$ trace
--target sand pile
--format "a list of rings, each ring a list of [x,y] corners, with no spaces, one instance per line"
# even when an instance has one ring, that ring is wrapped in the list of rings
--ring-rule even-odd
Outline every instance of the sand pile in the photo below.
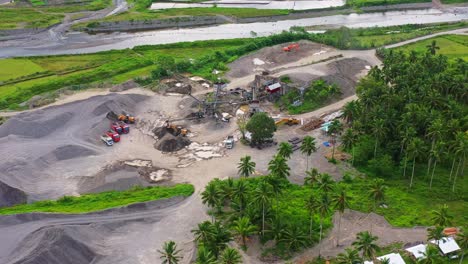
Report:
[[[26,195],[24,192],[20,190],[10,186],[0,181],[0,207],[7,206],[11,206],[17,204],[25,203],[27,199]]]
[[[163,137],[159,138],[159,141],[155,143],[155,148],[163,152],[173,152],[178,151],[184,148],[189,145],[190,145],[191,141],[188,139],[184,137],[180,136],[175,136],[169,133],[168,133],[163,136]]]
[[[78,235],[77,232],[69,227],[58,227],[50,227],[41,229],[27,236],[19,247],[20,250],[15,250],[20,254],[10,263],[19,264],[40,264],[44,263],[51,264],[85,264],[92,263],[99,255],[84,241],[80,241],[81,234]]]

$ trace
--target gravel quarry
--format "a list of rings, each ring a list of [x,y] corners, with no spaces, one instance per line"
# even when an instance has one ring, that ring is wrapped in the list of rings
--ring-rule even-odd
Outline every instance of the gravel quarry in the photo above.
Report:
[[[201,122],[183,120],[174,123],[187,127],[190,131],[186,138],[156,133],[154,128],[161,128],[166,120],[187,117],[198,106],[189,96],[182,94],[160,94],[135,88],[122,92],[85,91],[48,107],[16,114],[0,127],[0,206],[30,201],[111,190],[125,190],[135,185],[146,186],[189,182],[195,186],[195,194],[185,199],[180,197],[126,206],[93,213],[77,215],[32,213],[20,215],[0,216],[0,263],[10,264],[23,263],[83,264],[88,263],[126,263],[133,264],[160,263],[158,249],[168,240],[176,240],[183,256],[181,263],[190,263],[196,257],[192,231],[199,222],[210,219],[199,196],[207,183],[214,178],[224,179],[237,174],[237,163],[242,156],[250,155],[256,163],[256,175],[266,174],[269,161],[276,152],[275,146],[260,150],[236,143],[234,149],[226,150],[221,143],[229,135],[239,138],[236,122],[216,122],[212,119],[205,119]],[[293,82],[309,83],[319,77],[337,83],[343,91],[342,97],[331,104],[315,111],[296,116],[304,120],[336,112],[348,101],[353,99],[357,79],[372,66],[380,64],[373,51],[341,51],[313,43],[301,42],[301,48],[296,55],[293,51],[285,55],[281,49],[284,45],[275,46],[241,58],[246,64],[245,69],[237,62],[230,64],[231,70],[227,75],[231,82],[226,88],[247,87],[261,67],[267,67],[273,76],[289,75]],[[349,211],[343,217],[342,238],[347,244],[355,234],[372,222],[383,244],[399,241],[403,234],[410,234],[404,242],[421,241],[422,230],[401,229],[397,232],[382,218]],[[341,179],[345,168],[333,165],[324,156],[331,150],[322,144],[330,138],[317,130],[305,133],[297,126],[282,126],[275,134],[276,141],[280,142],[309,134],[316,138],[318,151],[312,154],[309,165],[331,175],[336,180]],[[105,117],[108,111],[119,113],[123,110],[137,117],[137,123],[131,126],[129,134],[122,135],[122,141],[109,148],[99,140],[99,135],[109,128],[110,121]],[[291,169],[290,182],[303,184],[306,161],[305,156],[296,150],[289,162]],[[261,263],[259,250],[243,255],[243,263]],[[167,140],[184,141],[183,146],[166,150],[163,143]],[[334,228],[330,236],[323,242],[325,247],[334,242]],[[315,256],[316,247],[298,256]],[[327,255],[334,255],[343,251],[344,247],[334,248]],[[195,96],[211,90],[195,89]]]

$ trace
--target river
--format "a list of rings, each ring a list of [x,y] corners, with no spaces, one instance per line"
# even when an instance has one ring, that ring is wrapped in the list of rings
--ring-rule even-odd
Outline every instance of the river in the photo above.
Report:
[[[130,48],[140,45],[163,44],[189,41],[219,39],[246,38],[252,37],[254,31],[257,36],[265,36],[287,30],[292,26],[345,26],[353,28],[360,27],[387,26],[407,24],[420,24],[468,20],[468,6],[441,10],[435,9],[396,11],[343,15],[339,15],[272,22],[263,22],[243,24],[227,24],[197,28],[187,28],[129,33],[121,33],[89,35],[85,33],[71,32],[64,34],[57,41],[51,38],[35,40],[9,46],[5,42],[0,49],[0,57],[67,54],[90,53],[109,50]]]

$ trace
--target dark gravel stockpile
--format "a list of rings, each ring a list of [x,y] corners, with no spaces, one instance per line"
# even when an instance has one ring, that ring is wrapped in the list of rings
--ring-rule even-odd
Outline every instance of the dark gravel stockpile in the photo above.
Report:
[[[10,186],[0,181],[0,207],[16,205],[15,204],[25,203],[27,199],[26,194],[22,191],[16,188]]]
[[[155,145],[155,148],[163,152],[173,152],[178,151],[184,148],[189,145],[190,145],[191,141],[188,139],[184,137],[178,136],[174,136],[171,134],[167,133],[161,138],[159,140]]]
[[[44,110],[39,110],[29,113],[21,114],[10,119],[4,124],[0,128],[0,138],[10,135],[15,135],[24,137],[35,138],[40,138],[48,135],[60,128],[66,125],[67,122],[73,117],[73,113],[68,112],[62,113],[47,114]]]

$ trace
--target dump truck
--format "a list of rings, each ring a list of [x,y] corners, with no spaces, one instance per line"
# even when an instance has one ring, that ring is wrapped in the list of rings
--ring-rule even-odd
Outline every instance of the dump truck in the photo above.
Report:
[[[112,138],[106,134],[102,134],[104,135],[101,135],[101,140],[108,146],[112,146],[114,142]]]
[[[224,140],[224,144],[225,148],[230,149],[232,149],[234,146],[234,138],[233,136],[229,136],[225,139],[227,140]]]
[[[278,126],[284,124],[286,124],[290,126],[299,124],[301,123],[299,119],[293,118],[283,118],[275,122],[275,125]]]
[[[112,139],[114,143],[115,142],[119,142],[120,140],[120,136],[117,132],[110,130],[109,129],[106,133],[106,135]]]
[[[125,134],[128,134],[130,131],[129,125],[123,122],[124,121],[120,121],[116,123],[122,128],[122,132]]]
[[[112,122],[110,126],[111,129],[119,134],[122,134],[123,132],[123,128],[116,122]]]

